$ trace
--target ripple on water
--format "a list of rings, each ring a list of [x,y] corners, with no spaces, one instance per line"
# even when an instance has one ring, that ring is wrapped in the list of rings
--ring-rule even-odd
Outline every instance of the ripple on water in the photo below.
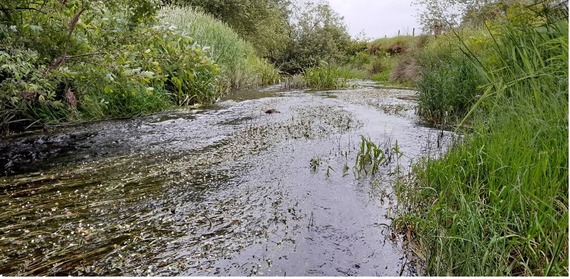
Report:
[[[175,111],[128,120],[106,121],[50,131],[48,135],[31,135],[3,140],[0,144],[5,175],[0,182],[0,274],[11,275],[374,275],[399,275],[406,259],[400,243],[392,241],[389,229],[391,208],[395,203],[389,184],[393,176],[395,164],[384,167],[376,178],[355,178],[353,167],[361,134],[377,142],[397,141],[405,155],[400,161],[403,170],[418,156],[435,152],[433,146],[442,132],[417,125],[414,111],[413,92],[370,88],[365,84],[358,89],[322,93],[284,92],[265,92],[229,97],[218,108],[189,111]],[[281,112],[272,114],[263,113],[270,107]],[[311,168],[312,159],[319,164]]]

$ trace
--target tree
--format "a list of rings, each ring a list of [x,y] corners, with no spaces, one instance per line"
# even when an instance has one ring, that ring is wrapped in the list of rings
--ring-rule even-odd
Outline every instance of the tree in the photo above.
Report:
[[[423,26],[424,31],[431,32],[438,28],[447,29],[462,26],[476,26],[484,24],[487,20],[493,20],[501,16],[505,16],[512,9],[535,9],[541,7],[547,8],[560,7],[566,3],[560,0],[415,0],[412,4],[423,7],[419,14],[420,21]]]
[[[82,37],[92,35],[92,33],[113,36],[113,32],[105,33],[89,27],[90,22],[113,13],[121,13],[127,19],[122,27],[131,29],[140,24],[152,21],[157,10],[159,1],[155,0],[103,1],[76,0],[40,1],[18,0],[12,0],[0,2],[0,45],[20,46],[38,51],[43,58],[56,60],[52,66],[56,66],[57,59],[61,59],[58,63],[62,64],[68,54],[85,54],[86,48],[82,41],[77,39],[73,34],[78,32],[82,33]],[[17,35],[5,31],[5,27],[12,29]]]
[[[500,1],[501,0],[414,0],[413,4],[422,7],[419,14],[420,21],[425,32],[431,32],[438,29],[447,29],[459,26],[466,13],[476,14],[481,8]]]
[[[319,65],[323,61],[330,63],[338,62],[345,54],[347,49],[351,42],[350,36],[344,23],[343,18],[339,15],[326,3],[308,3],[303,7],[296,8],[299,12],[292,15],[291,24],[292,24],[291,41],[289,45],[285,56],[281,58],[280,62],[283,69],[289,71],[293,71]]]

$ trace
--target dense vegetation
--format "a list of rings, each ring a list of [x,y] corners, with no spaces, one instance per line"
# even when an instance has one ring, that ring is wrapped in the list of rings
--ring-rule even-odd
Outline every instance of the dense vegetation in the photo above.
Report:
[[[252,44],[244,40],[232,29],[220,20],[216,20],[211,16],[202,12],[198,11],[191,7],[168,6],[162,8],[159,12],[159,19],[162,24],[175,28],[193,39],[202,46],[205,52],[215,63],[221,67],[221,76],[218,83],[223,89],[237,89],[259,85],[263,85],[275,83],[279,77],[277,71],[273,66],[263,59],[256,55]]]
[[[217,94],[219,68],[196,43],[194,39],[173,28],[158,24],[155,20],[155,14],[159,7],[157,1],[145,0],[95,2],[78,0],[37,2],[22,0],[1,4],[0,25],[0,103],[0,128],[24,129],[37,123],[48,123],[129,116],[156,111],[175,105],[213,102]]]
[[[279,80],[276,68],[288,73],[304,73],[306,69],[336,62],[344,56],[351,40],[341,19],[326,3],[308,4],[298,7],[287,1],[273,0],[229,1],[174,1],[140,0],[94,2],[85,0],[39,1],[16,0],[0,4],[0,126],[3,132],[26,129],[55,123],[131,116],[158,111],[175,106],[212,103],[222,94],[230,90],[273,83]]]
[[[170,0],[162,2],[171,5],[173,4],[185,6],[191,6],[197,8],[230,26],[238,35],[246,41],[250,42],[260,56],[274,61],[283,54],[290,41],[289,34],[292,27],[289,21],[292,5],[291,1],[281,0],[247,0],[243,1],[221,0]]]
[[[308,86],[315,89],[336,89],[344,87],[349,78],[371,79],[386,85],[416,87],[419,92],[418,114],[426,121],[441,127],[454,127],[465,135],[440,160],[427,159],[417,164],[411,177],[397,188],[402,214],[397,222],[401,228],[413,233],[420,257],[425,259],[427,275],[568,275],[568,31],[567,6],[560,1],[505,0],[501,1],[420,0],[427,8],[422,20],[427,30],[434,31],[439,36],[385,38],[369,41],[351,39],[341,18],[325,3],[296,5],[287,0],[173,0],[169,1],[147,0],[101,1],[76,0],[46,1],[13,0],[0,2],[0,131],[22,130],[47,124],[131,116],[182,106],[213,103],[226,91],[267,84],[286,79],[291,86]],[[458,9],[444,9],[459,4]]]
[[[506,11],[482,27],[465,26],[462,30],[442,36],[423,50],[418,62],[422,69],[418,87],[420,94],[420,114],[435,123],[470,123],[471,129],[443,158],[436,160],[425,160],[417,165],[413,177],[398,187],[403,214],[397,222],[401,228],[414,233],[419,255],[425,260],[427,275],[568,275],[568,30],[567,7],[543,1],[539,3],[513,3]]]

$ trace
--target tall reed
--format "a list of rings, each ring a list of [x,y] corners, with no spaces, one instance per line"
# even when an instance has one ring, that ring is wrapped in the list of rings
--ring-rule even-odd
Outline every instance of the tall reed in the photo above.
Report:
[[[442,124],[455,123],[460,120],[465,116],[476,101],[481,92],[479,86],[483,81],[482,77],[476,66],[470,61],[469,57],[458,48],[459,40],[452,35],[445,37],[441,37],[436,41],[419,52],[417,56],[420,66],[420,77],[416,84],[417,88],[419,92],[418,113],[423,119],[431,123]]]

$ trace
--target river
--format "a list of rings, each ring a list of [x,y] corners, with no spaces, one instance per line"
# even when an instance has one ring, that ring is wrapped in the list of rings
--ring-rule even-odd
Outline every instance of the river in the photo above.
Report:
[[[0,275],[110,275],[137,276],[278,275],[381,276],[416,275],[419,268],[400,235],[391,230],[397,202],[391,182],[409,172],[411,164],[426,156],[439,156],[452,140],[453,134],[423,125],[415,114],[416,92],[402,89],[384,89],[371,82],[354,82],[351,89],[315,92],[282,90],[278,87],[226,96],[213,107],[171,111],[132,119],[103,121],[85,124],[50,127],[43,131],[10,136],[0,141]],[[356,160],[363,136],[387,152],[396,148],[401,154],[381,166],[375,175],[359,174]]]

